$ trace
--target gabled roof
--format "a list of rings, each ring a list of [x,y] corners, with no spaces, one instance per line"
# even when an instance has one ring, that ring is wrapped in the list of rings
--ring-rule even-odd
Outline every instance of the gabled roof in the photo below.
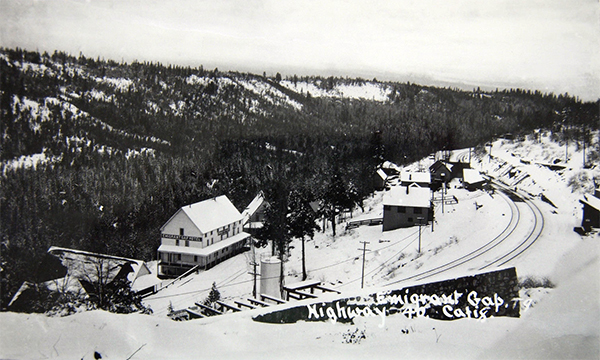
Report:
[[[242,215],[244,219],[244,222],[247,222],[249,218],[251,218],[260,208],[265,202],[264,194],[261,190],[256,196],[244,210],[243,209]]]
[[[240,213],[225,195],[184,206],[180,209],[161,227],[161,231],[164,230],[165,226],[171,222],[173,218],[182,212],[187,216],[202,233],[208,233],[219,228],[244,219]]]
[[[453,164],[446,163],[440,160],[437,160],[437,161],[429,167],[430,171],[436,171],[443,167],[445,167],[448,171],[452,171]]]
[[[481,175],[480,172],[474,169],[469,169],[465,168],[464,170],[463,168],[463,181],[468,184],[475,184],[486,181],[485,180]]]
[[[580,200],[580,202],[589,206],[595,209],[600,211],[600,198],[596,197],[592,195],[586,194],[583,200]]]
[[[413,184],[413,185],[406,187],[404,186],[394,187],[384,196],[383,203],[384,205],[417,207],[430,207],[430,200],[431,196],[429,188],[423,188]]]
[[[410,172],[402,171],[400,177],[401,182],[427,183],[431,183],[431,173],[429,172]]]

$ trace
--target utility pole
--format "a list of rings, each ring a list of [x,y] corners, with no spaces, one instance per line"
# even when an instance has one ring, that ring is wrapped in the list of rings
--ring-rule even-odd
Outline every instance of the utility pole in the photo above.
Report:
[[[253,271],[248,273],[252,275],[253,275],[253,296],[256,300],[257,296],[257,274],[258,276],[257,269],[258,264],[256,261],[256,257],[254,243],[254,239],[250,238],[252,251],[252,260],[248,263],[253,267]]]
[[[442,207],[442,215],[444,212],[444,198],[445,186],[445,182],[443,182],[442,185],[442,199],[441,203]]]
[[[583,144],[583,168],[585,168],[586,164],[586,158],[585,160],[586,155],[585,150],[585,139],[584,137]]]
[[[567,136],[566,140],[565,151],[565,164],[569,163],[568,162],[568,138]],[[568,136],[568,133],[567,135]]]
[[[256,300],[257,296],[257,274],[258,276],[256,269],[258,265],[259,264],[255,261],[253,261],[249,264],[253,266],[253,271],[248,273],[252,275],[253,275],[253,296]]]
[[[365,259],[365,255],[366,251],[371,251],[365,247],[371,242],[363,241],[359,241],[364,244],[362,249],[358,249],[359,251],[362,250],[363,252],[362,272],[361,279],[361,290],[364,286],[364,277]]]
[[[469,166],[471,162],[471,147],[469,147]]]
[[[419,240],[418,249],[418,253],[421,253],[421,234],[422,220],[424,220],[424,217],[419,217],[415,218],[420,222],[418,223],[419,229]]]

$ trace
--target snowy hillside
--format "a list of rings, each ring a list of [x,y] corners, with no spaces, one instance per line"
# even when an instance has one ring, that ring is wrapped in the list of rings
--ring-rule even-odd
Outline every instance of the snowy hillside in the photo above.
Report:
[[[296,92],[304,94],[310,93],[312,97],[319,97],[342,98],[357,99],[372,100],[382,102],[388,101],[391,93],[391,88],[384,84],[370,81],[347,84],[342,83],[328,88],[322,87],[322,82],[313,83],[309,82],[294,82],[289,80],[281,81],[282,85]]]
[[[515,266],[521,283],[529,280],[533,287],[522,285],[521,318],[464,319],[453,321],[438,321],[425,318],[408,319],[399,314],[381,318],[356,318],[354,324],[301,322],[291,325],[273,325],[254,322],[251,316],[273,310],[267,308],[184,322],[173,322],[166,317],[167,308],[183,309],[207,297],[211,284],[215,281],[225,301],[251,297],[250,253],[239,255],[208,270],[175,283],[145,300],[155,315],[118,315],[97,311],[60,318],[0,312],[0,358],[94,358],[95,351],[105,359],[129,358],[178,359],[214,358],[238,359],[291,358],[395,358],[508,359],[597,358],[600,354],[600,252],[598,231],[582,237],[572,230],[581,224],[581,196],[593,190],[592,178],[600,178],[598,163],[598,132],[586,155],[591,166],[584,169],[582,149],[575,144],[557,144],[547,134],[539,133],[520,140],[499,140],[477,153],[465,149],[452,152],[455,159],[467,162],[470,153],[473,167],[493,180],[495,191],[467,191],[457,182],[452,182],[445,197],[454,200],[442,206],[436,201],[434,229],[430,226],[421,229],[421,253],[417,253],[419,228],[400,229],[382,233],[380,226],[363,226],[344,231],[344,223],[337,226],[341,233],[333,238],[330,228],[306,243],[308,278],[320,280],[342,292],[342,297],[373,293],[376,289],[395,288]],[[381,217],[384,191],[376,193],[364,203],[364,211],[356,209],[351,220]],[[301,280],[300,244],[295,240],[285,271],[287,285]],[[360,289],[362,254],[359,241],[369,242],[365,268],[365,290]],[[427,169],[434,159],[426,158],[403,170]],[[257,257],[267,256],[271,249],[259,249]]]

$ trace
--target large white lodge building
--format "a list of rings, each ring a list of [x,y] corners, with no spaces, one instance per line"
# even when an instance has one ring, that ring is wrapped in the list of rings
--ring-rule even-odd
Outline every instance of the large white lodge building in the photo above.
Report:
[[[161,227],[161,244],[158,250],[159,268],[159,274],[165,276],[177,276],[198,265],[204,268],[209,268],[222,261],[237,254],[243,250],[246,240],[251,236],[243,231],[243,224],[244,218],[226,196],[220,196],[182,207]]]

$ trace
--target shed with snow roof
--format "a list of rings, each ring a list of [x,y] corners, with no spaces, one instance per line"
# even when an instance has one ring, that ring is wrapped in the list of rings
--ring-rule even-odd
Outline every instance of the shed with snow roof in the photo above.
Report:
[[[584,195],[584,198],[579,201],[583,204],[583,213],[582,226],[586,231],[590,231],[592,227],[593,228],[600,228],[600,189],[596,189],[595,193],[594,195],[588,194]]]
[[[158,250],[159,268],[160,275],[167,276],[178,276],[196,266],[204,268],[209,268],[222,261],[243,251],[246,242],[250,235],[242,231],[244,218],[226,196],[220,196],[182,207],[161,227],[161,244]]]
[[[486,183],[486,179],[480,174],[480,172],[474,169],[469,169],[465,168],[463,171],[463,180],[462,180],[464,188],[470,190],[470,191],[474,190],[479,189]]]
[[[417,225],[426,225],[433,217],[433,207],[431,203],[431,194],[429,188],[423,188],[415,184],[408,186],[393,187],[384,197],[383,204],[384,208],[383,215],[383,231],[387,231]]]
[[[401,167],[389,161],[385,161],[381,166],[381,168],[388,176],[399,175],[401,171]]]

